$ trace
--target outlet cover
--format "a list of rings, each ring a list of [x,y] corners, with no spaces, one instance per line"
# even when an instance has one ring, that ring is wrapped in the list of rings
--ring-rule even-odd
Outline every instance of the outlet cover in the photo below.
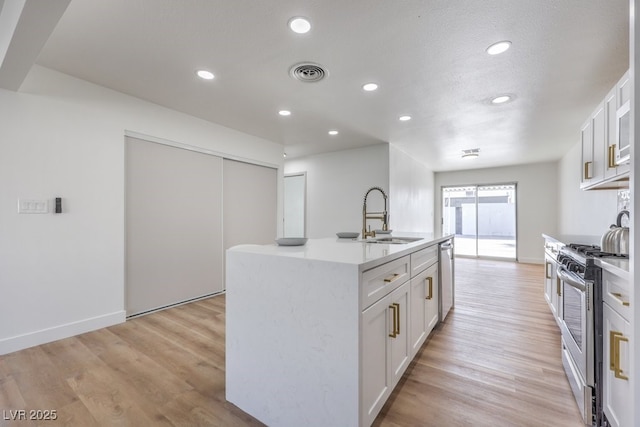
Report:
[[[48,200],[18,199],[18,214],[45,214],[49,212],[49,205]]]

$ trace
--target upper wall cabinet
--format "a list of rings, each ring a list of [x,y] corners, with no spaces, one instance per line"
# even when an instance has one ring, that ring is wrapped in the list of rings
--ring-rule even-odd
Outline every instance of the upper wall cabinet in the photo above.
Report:
[[[581,189],[605,189],[628,188],[629,170],[629,140],[628,127],[630,98],[631,94],[628,71],[611,90],[590,116],[581,129],[582,158],[581,177]]]

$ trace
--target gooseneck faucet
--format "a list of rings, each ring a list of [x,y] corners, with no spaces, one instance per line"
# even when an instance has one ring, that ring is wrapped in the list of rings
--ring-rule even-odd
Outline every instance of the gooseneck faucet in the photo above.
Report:
[[[362,238],[365,239],[368,237],[375,237],[375,231],[367,231],[366,223],[367,219],[379,219],[383,222],[382,228],[383,232],[388,230],[387,196],[383,189],[379,187],[372,187],[365,193],[363,205],[363,219]],[[382,195],[384,199],[384,212],[367,212],[367,198],[369,193],[374,190],[379,191]]]

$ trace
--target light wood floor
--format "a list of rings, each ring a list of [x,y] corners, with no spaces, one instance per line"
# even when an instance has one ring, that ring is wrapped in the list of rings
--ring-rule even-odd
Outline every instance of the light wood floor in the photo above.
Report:
[[[0,357],[0,425],[85,426],[256,426],[263,425],[224,400],[224,367],[225,297],[219,296],[138,318],[119,325]],[[496,426],[577,427],[582,425],[561,364],[559,332],[543,297],[543,266],[463,259],[456,259],[456,306],[445,322],[438,327],[411,365],[374,424],[378,426]],[[58,420],[37,423],[26,421],[10,422],[10,410],[56,410]]]

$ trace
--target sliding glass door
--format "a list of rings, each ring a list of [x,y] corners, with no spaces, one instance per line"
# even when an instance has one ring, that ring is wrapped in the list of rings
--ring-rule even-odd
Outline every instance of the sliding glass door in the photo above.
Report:
[[[455,255],[494,258],[517,259],[516,212],[516,184],[499,184],[497,185],[473,185],[442,188],[442,226],[444,234],[456,234]]]

